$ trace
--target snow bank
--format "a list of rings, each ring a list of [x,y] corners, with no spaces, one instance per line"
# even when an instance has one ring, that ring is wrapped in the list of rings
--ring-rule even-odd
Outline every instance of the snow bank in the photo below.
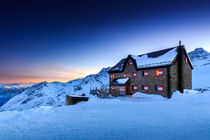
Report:
[[[89,102],[82,102],[72,106],[64,106],[55,108],[42,106],[38,108],[30,109],[19,112],[17,111],[8,111],[0,112],[0,139],[44,139],[48,140],[55,139],[85,139],[89,140],[96,139],[147,139],[151,140],[164,139],[177,139],[194,140],[201,139],[206,140],[210,138],[210,101],[210,93],[206,92],[202,94],[194,94],[196,93],[190,94],[188,90],[188,94],[174,94],[173,98],[169,100],[160,99],[152,100],[159,96],[148,95],[152,99],[144,100],[136,98],[145,94],[139,93],[135,94],[134,97],[126,98],[101,99],[92,97]]]

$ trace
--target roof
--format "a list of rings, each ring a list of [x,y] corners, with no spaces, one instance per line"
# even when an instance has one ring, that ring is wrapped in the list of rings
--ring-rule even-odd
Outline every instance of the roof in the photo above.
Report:
[[[119,79],[114,79],[111,83],[111,85],[125,85],[129,80],[129,78],[117,78]]]
[[[171,65],[173,61],[176,57],[178,53],[178,47],[181,47],[179,46],[175,47],[174,47],[157,51],[149,53],[147,53],[139,55],[129,55],[127,58],[123,59],[113,67],[111,68],[109,72],[120,72],[124,70],[125,66],[125,65],[129,59],[132,59],[134,62],[136,69],[140,69],[156,67],[163,66],[167,66]],[[193,68],[190,59],[187,54],[185,48],[184,51],[186,54],[190,62],[191,67]],[[184,49],[184,46],[180,46],[183,47]]]
[[[131,56],[136,62],[137,68],[146,68],[150,67],[159,66],[170,65],[171,63],[177,55],[178,54],[177,49],[176,47],[172,48],[163,50],[150,53],[144,54],[138,56],[132,55]]]

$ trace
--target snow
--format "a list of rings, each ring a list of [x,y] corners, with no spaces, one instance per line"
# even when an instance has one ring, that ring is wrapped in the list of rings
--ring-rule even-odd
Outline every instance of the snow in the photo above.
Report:
[[[0,113],[0,139],[50,139],[85,139],[89,140],[96,139],[149,139],[151,140],[156,139],[187,139],[191,140],[195,139],[209,139],[210,137],[210,92],[206,92],[201,94],[195,90],[191,95],[188,90],[188,94],[175,93],[172,99],[168,100],[160,96],[150,95],[145,96],[144,94],[138,93],[139,98],[135,97],[121,98],[123,97],[108,99],[102,99],[91,97],[89,102],[82,102],[76,105],[70,106],[57,107],[57,108],[42,106],[38,108],[26,110],[20,112],[16,111],[5,111]]]
[[[117,79],[116,82],[119,84],[124,84],[130,79],[128,78],[119,78],[121,79]]]
[[[135,60],[137,64],[137,68],[151,67],[158,66],[168,65],[171,64],[172,61],[174,60],[178,53],[177,50],[177,48],[175,48],[162,55],[158,57],[153,58],[149,58],[147,55],[148,54],[145,54],[141,56],[139,56],[131,55],[132,58],[135,59]]]

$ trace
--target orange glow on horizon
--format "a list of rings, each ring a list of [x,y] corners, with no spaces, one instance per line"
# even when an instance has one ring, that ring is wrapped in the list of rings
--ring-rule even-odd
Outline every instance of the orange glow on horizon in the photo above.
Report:
[[[76,70],[72,72],[71,70],[63,70],[61,69],[60,71],[56,70],[52,70],[50,71],[46,70],[46,71],[29,72],[30,71],[24,72],[20,72],[16,74],[4,76],[5,75],[0,75],[0,82],[1,84],[6,83],[38,83],[46,81],[49,82],[59,81],[60,82],[66,82],[80,78],[83,78],[90,74],[94,74],[100,71],[96,69],[92,69],[88,68],[90,69],[84,69]]]

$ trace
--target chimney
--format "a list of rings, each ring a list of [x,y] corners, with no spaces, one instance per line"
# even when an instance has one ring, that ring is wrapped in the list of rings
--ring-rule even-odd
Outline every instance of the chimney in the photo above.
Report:
[[[181,39],[179,42],[179,46],[181,46]]]

